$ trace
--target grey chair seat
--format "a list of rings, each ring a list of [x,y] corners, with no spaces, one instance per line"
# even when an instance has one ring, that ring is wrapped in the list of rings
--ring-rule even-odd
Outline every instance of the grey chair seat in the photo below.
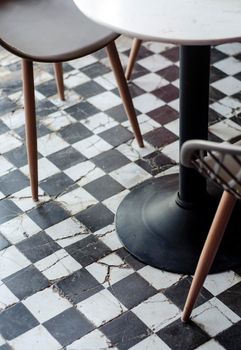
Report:
[[[9,51],[23,58],[41,62],[55,62],[66,61],[81,57],[96,51],[100,49],[119,36],[118,35],[103,27],[93,22],[83,15],[77,8],[72,0],[0,0],[0,45],[4,46]]]

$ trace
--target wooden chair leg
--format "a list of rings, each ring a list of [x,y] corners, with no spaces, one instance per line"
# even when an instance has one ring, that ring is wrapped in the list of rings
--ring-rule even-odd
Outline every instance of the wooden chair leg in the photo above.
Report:
[[[38,176],[37,153],[37,143],[36,120],[34,88],[33,63],[34,62],[24,59],[22,61],[23,83],[24,106],[25,110],[25,123],[26,143],[28,159],[32,197],[34,201],[38,201]]]
[[[132,100],[128,86],[124,74],[123,70],[118,53],[114,42],[111,42],[106,48],[109,59],[116,79],[119,91],[121,97],[128,117],[132,127],[136,139],[140,147],[144,147],[143,140],[136,115]]]
[[[127,80],[131,80],[130,79],[134,65],[136,61],[137,56],[141,45],[142,44],[142,40],[140,39],[134,38],[132,44],[131,50],[128,62],[125,74]]]
[[[54,63],[54,69],[56,82],[57,86],[57,90],[59,95],[59,98],[64,101],[65,99],[64,87],[63,74],[63,70],[62,63]]]
[[[229,193],[224,191],[210,229],[205,243],[199,259],[197,267],[195,273],[188,295],[184,308],[182,316],[182,321],[184,322],[188,321],[194,305],[199,293],[201,288],[212,265],[213,261],[215,257],[231,215],[234,207],[237,200],[234,196]]]

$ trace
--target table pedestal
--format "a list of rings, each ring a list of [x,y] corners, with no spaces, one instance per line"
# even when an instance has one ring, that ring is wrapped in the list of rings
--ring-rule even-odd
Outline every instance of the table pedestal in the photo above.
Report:
[[[167,271],[185,274],[190,274],[194,273],[195,268],[218,203],[218,198],[215,191],[207,192],[205,179],[194,170],[180,166],[179,182],[177,175],[164,176],[157,179],[152,179],[138,186],[127,195],[118,208],[116,216],[116,229],[120,239],[128,251],[143,262]],[[180,60],[180,147],[187,139],[207,139],[208,121],[208,103],[210,59],[210,46],[182,46]],[[212,273],[226,270],[241,263],[241,233],[239,215],[240,209],[237,205],[227,230],[224,240],[213,266]]]

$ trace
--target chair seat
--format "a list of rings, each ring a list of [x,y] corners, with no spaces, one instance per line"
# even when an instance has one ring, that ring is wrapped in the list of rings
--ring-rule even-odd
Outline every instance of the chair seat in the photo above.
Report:
[[[80,12],[72,0],[0,0],[0,44],[11,52],[20,57],[42,62],[53,62],[66,61],[87,55],[100,49],[119,36],[105,28],[91,21]]]

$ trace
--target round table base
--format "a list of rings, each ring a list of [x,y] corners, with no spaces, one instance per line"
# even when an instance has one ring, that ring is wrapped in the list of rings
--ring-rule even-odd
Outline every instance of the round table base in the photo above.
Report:
[[[150,265],[167,271],[184,274],[193,274],[202,248],[211,223],[216,210],[219,198],[215,195],[208,195],[207,200],[195,206],[184,208],[177,204],[178,175],[174,174],[150,180],[138,186],[127,195],[118,208],[116,216],[116,224],[117,234],[127,250],[138,259]],[[234,211],[218,253],[212,268],[211,273],[220,272],[241,264],[241,206],[238,204]]]

